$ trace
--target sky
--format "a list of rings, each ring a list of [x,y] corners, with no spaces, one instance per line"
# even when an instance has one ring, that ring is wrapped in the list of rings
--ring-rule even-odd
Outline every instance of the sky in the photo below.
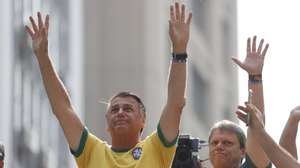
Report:
[[[300,1],[296,0],[240,0],[238,3],[238,57],[243,60],[246,54],[246,39],[254,35],[258,35],[258,40],[264,38],[266,42],[270,44],[270,46],[265,58],[263,74],[266,120],[266,131],[278,142],[281,134],[291,110],[298,105],[300,105],[300,61],[300,45],[299,41],[300,37]],[[240,104],[247,100],[247,74],[239,69],[239,100]],[[299,136],[297,140],[299,143]]]

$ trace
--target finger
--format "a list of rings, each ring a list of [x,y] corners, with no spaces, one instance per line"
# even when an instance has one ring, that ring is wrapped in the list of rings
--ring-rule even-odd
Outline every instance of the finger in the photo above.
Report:
[[[259,110],[255,107],[257,106],[252,105],[254,104],[246,103],[246,106],[249,113],[251,114],[256,113],[254,114],[255,116],[257,112],[258,113]]]
[[[264,49],[262,55],[264,61],[264,59],[266,54],[269,47],[269,43],[268,45],[267,43]]]
[[[175,5],[175,13],[176,17],[175,15],[177,21],[178,20],[180,19],[180,14],[179,3],[176,2]]]
[[[185,5],[181,5],[181,17],[180,21],[183,22],[185,21]]]
[[[239,119],[246,124],[247,122],[247,115],[243,113],[240,111],[236,111],[236,114]]]
[[[249,104],[251,104],[247,101],[244,102],[244,103],[247,109],[248,107],[249,109]]]
[[[245,67],[243,63],[239,60],[236,58],[232,58],[234,57],[230,58],[240,67],[243,69],[245,69]]]
[[[246,113],[248,113],[249,110],[245,107],[241,106],[238,106],[238,109],[244,111]]]
[[[174,21],[175,20],[174,7],[172,4],[170,7],[170,17],[171,21]]]
[[[243,123],[247,124],[247,122],[246,117],[241,116],[237,115],[238,119],[242,121]]]
[[[251,51],[251,38],[248,38],[247,41],[247,53],[250,53]]]
[[[37,32],[38,30],[37,26],[33,18],[32,17],[31,15],[29,18],[31,22],[34,32]]]
[[[261,52],[264,41],[264,40],[263,38],[260,42],[257,53],[259,53],[260,55]]]
[[[187,20],[187,24],[190,25],[192,17],[192,13],[189,13],[188,19]]]
[[[37,13],[38,18],[38,22],[39,30],[42,30],[43,26],[43,24],[42,17],[40,12]]]
[[[34,35],[34,34],[32,30],[26,25],[25,27],[26,31],[31,37],[32,39]]]
[[[172,25],[172,21],[170,19],[169,21],[169,33],[171,33]]]
[[[252,52],[256,52],[256,36],[253,37],[252,46]]]
[[[45,26],[47,35],[48,35],[49,29],[49,18],[50,20],[49,15],[47,15],[45,21]]]

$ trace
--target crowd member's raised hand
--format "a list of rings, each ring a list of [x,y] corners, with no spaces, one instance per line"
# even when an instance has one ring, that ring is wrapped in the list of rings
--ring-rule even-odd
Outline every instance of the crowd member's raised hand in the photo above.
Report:
[[[248,115],[250,116],[249,127],[253,128],[252,129],[252,130],[257,131],[264,129],[264,125],[262,112],[255,106],[253,104],[249,104],[247,101],[245,104],[245,106],[238,106],[238,110],[236,112],[238,118],[245,123],[247,123]]]
[[[262,114],[254,105],[246,103],[246,106],[239,106],[238,109],[239,109],[236,113],[238,117],[241,121],[246,122],[247,120],[246,114],[249,113],[250,115],[250,119],[249,128],[250,126],[253,132],[254,132],[255,136],[253,136],[255,141],[257,141],[263,149],[273,164],[278,168],[300,168],[300,165],[290,153],[283,148],[278,145],[264,129],[264,125],[262,119]],[[298,111],[297,109],[295,112]]]
[[[256,107],[259,112],[259,115],[262,119],[262,125],[264,125],[265,118],[264,107],[263,84],[262,76],[264,64],[265,57],[269,47],[269,44],[264,44],[264,39],[261,39],[257,46],[257,37],[255,36],[252,38],[247,38],[246,56],[244,60],[242,61],[236,58],[231,58],[239,67],[247,72],[249,77],[248,84],[248,91],[251,90],[252,95],[250,100],[252,104]],[[246,153],[253,162],[256,167],[265,167],[271,165],[268,158],[263,151],[261,147],[253,137],[253,136],[257,136],[253,133],[252,129],[248,129],[247,132]],[[252,108],[247,106],[241,109],[250,111],[248,110]],[[245,119],[240,115],[239,115],[240,119]]]
[[[260,75],[262,74],[265,56],[267,52],[269,45],[269,44],[264,45],[264,39],[261,39],[259,45],[257,49],[256,40],[257,36],[254,36],[252,40],[252,45],[251,42],[251,38],[248,38],[247,41],[247,52],[246,57],[243,62],[239,60],[236,58],[232,58],[232,59],[236,64],[247,72],[248,72],[249,75]]]

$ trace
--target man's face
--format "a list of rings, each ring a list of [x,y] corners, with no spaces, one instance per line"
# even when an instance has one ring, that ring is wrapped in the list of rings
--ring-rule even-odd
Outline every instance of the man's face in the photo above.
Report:
[[[241,162],[241,159],[244,157],[245,153],[245,149],[241,149],[240,146],[239,141],[235,133],[228,131],[222,131],[218,129],[212,133],[211,139],[209,143],[209,154],[210,160],[214,168],[238,168]]]
[[[127,97],[117,97],[112,100],[108,109],[106,116],[107,121],[108,125],[108,129],[111,134],[122,135],[127,135],[133,133],[139,133],[142,127],[143,129],[144,127],[144,120],[143,116],[140,111],[140,106],[138,102],[133,98],[129,96]]]

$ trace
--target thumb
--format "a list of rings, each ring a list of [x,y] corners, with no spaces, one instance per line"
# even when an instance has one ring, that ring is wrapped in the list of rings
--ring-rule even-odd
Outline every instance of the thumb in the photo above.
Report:
[[[241,61],[236,58],[233,57],[231,58],[233,62],[237,64],[237,65],[243,69],[245,69],[244,65]]]

